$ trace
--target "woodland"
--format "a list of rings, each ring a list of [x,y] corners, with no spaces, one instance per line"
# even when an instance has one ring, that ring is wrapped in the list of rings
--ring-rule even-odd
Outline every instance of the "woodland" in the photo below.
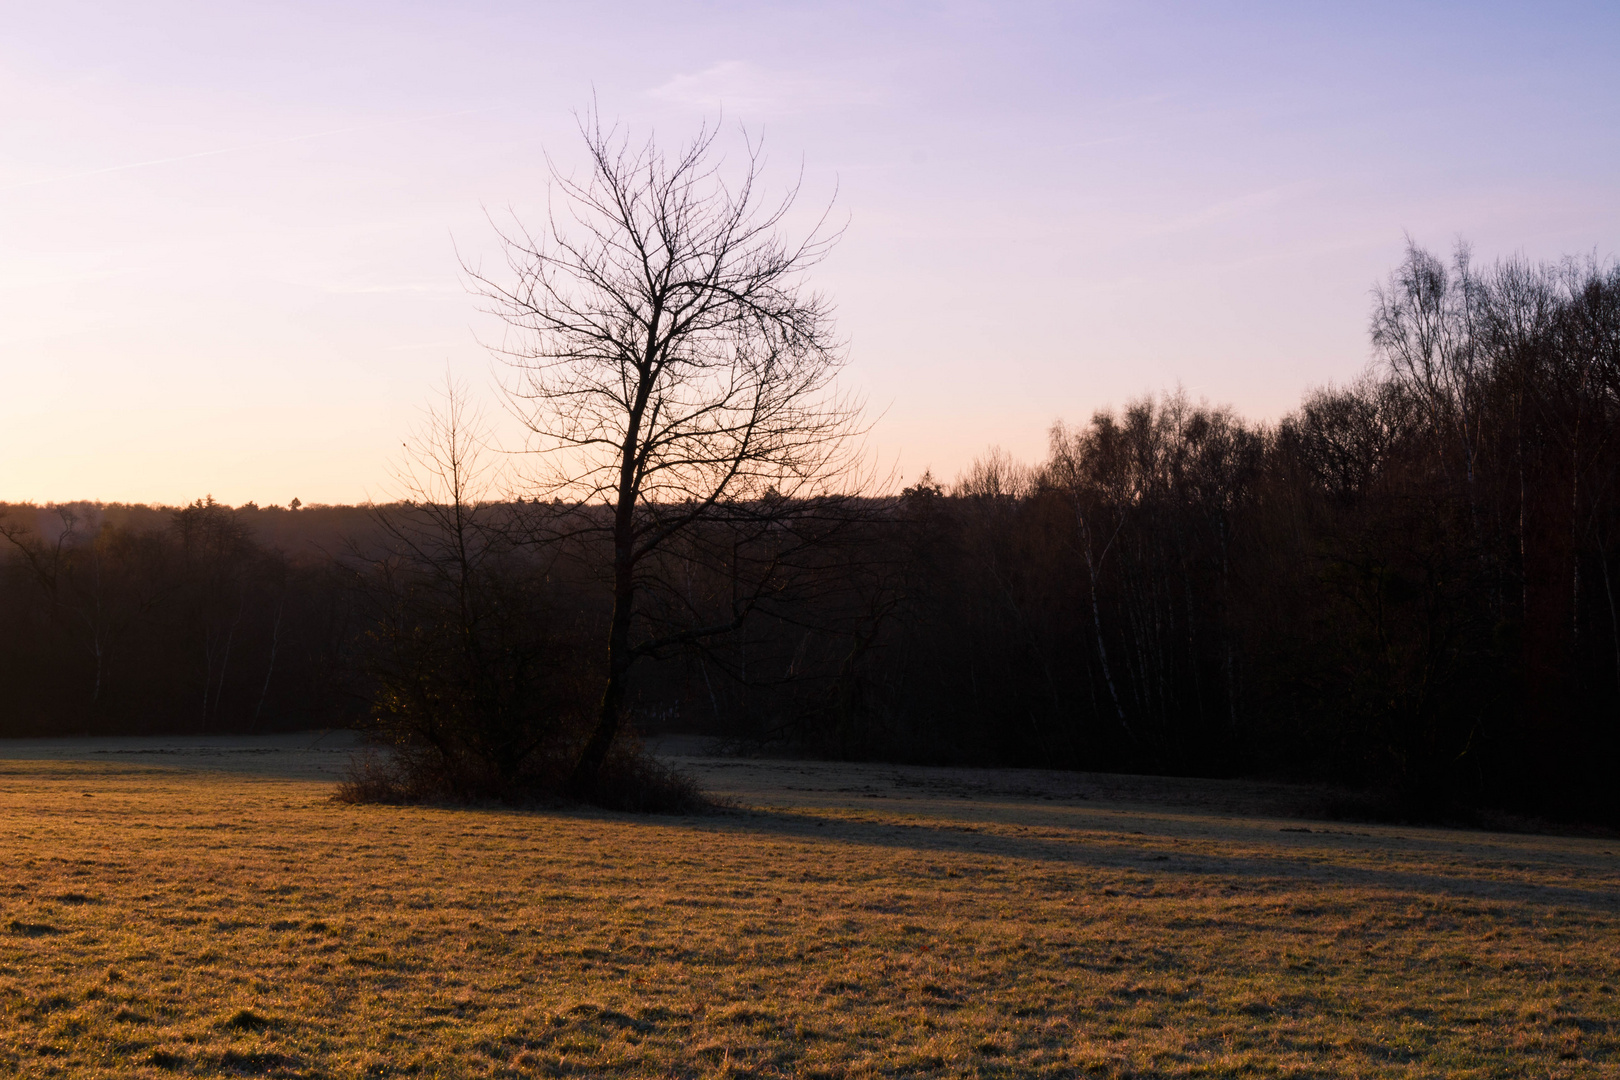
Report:
[[[1414,246],[1374,296],[1369,327],[1374,358],[1364,378],[1310,392],[1288,416],[1264,423],[1173,393],[1053,426],[1045,459],[1025,464],[992,450],[959,477],[839,494],[764,489],[717,501],[636,567],[635,667],[617,673],[625,723],[609,742],[677,730],[827,758],[1206,776],[1272,776],[1340,783],[1409,820],[1499,810],[1613,824],[1620,818],[1612,777],[1620,736],[1620,267],[1589,261],[1476,263],[1464,247],[1447,260]],[[435,791],[476,798],[566,771],[595,731],[615,607],[608,504],[487,492],[465,481],[480,449],[453,393],[422,442],[427,481],[400,502],[378,506],[8,505],[0,517],[0,736],[214,734],[353,725],[435,765]]]

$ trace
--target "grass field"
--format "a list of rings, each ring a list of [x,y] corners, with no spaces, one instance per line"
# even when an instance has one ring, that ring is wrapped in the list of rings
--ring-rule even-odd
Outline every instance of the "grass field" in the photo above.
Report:
[[[1108,781],[1104,778],[688,758],[683,762],[738,809],[702,818],[635,819],[611,814],[341,806],[330,801],[329,767],[244,752],[156,768],[152,754],[0,761],[0,1075],[39,1076],[1164,1076],[1620,1076],[1620,874],[1615,841],[1302,822],[1256,815],[1239,785]]]

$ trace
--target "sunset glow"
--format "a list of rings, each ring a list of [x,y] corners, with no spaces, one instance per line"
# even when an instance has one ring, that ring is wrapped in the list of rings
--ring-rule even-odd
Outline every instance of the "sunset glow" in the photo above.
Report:
[[[210,492],[227,503],[351,502],[386,493],[389,461],[447,366],[494,405],[492,364],[478,337],[497,333],[468,294],[457,263],[495,251],[484,211],[541,212],[547,152],[566,167],[579,150],[572,115],[595,97],[604,115],[673,140],[718,117],[764,136],[776,185],[802,174],[807,208],[834,199],[849,231],[815,281],[834,300],[851,362],[846,376],[881,415],[872,442],[903,476],[954,475],[991,443],[1037,457],[1050,422],[1175,386],[1261,419],[1279,417],[1312,385],[1354,377],[1367,363],[1368,290],[1399,258],[1405,235],[1442,250],[1464,236],[1487,258],[1522,250],[1534,258],[1619,249],[1620,16],[1612,5],[1369,5],[1307,10],[1295,5],[703,5],[673,14],[666,5],[62,4],[17,7],[0,42],[0,338],[7,388],[0,400],[0,499],[185,502]]]

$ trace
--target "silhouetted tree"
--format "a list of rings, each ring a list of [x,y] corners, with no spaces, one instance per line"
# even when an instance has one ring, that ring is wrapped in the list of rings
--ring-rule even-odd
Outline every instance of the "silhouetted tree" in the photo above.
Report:
[[[517,543],[519,505],[496,497],[483,424],[459,387],[448,383],[443,398],[405,445],[407,453],[396,474],[399,500],[374,508],[378,539],[369,558],[357,560],[370,626],[366,665],[371,684],[369,728],[394,750],[391,790],[372,792],[386,797],[471,796],[507,797],[556,793],[578,747],[588,669],[578,655],[579,627],[562,623],[545,555]]]
[[[574,790],[590,790],[621,726],[629,672],[638,659],[735,631],[770,586],[776,569],[807,536],[791,526],[824,512],[849,474],[851,437],[859,421],[858,403],[836,392],[833,380],[842,362],[827,300],[802,282],[838,236],[820,224],[796,242],[779,235],[798,190],[766,205],[757,191],[762,161],[753,145],[734,184],[722,179],[713,130],[706,129],[672,157],[649,141],[632,150],[625,136],[588,115],[580,127],[591,165],[584,181],[553,173],[559,199],[538,234],[517,223],[499,232],[507,263],[504,277],[467,270],[510,334],[498,350],[515,373],[508,395],[535,437],[535,495],[559,508],[541,527],[545,539],[570,541],[604,561],[613,601],[605,641],[604,685],[594,726],[574,769]],[[694,559],[707,564],[730,585],[720,604],[693,602],[673,566]],[[699,616],[679,625],[651,621],[657,598],[664,612]]]
[[[519,500],[477,482],[477,442],[459,412],[431,431],[403,502],[371,510],[325,507],[0,506],[0,733],[235,730],[369,716],[436,793],[533,793],[568,786],[612,805],[641,805],[661,787],[620,733],[625,717],[849,757],[1221,775],[1246,772],[1340,781],[1376,790],[1385,812],[1431,817],[1470,807],[1502,807],[1620,822],[1612,775],[1620,739],[1620,267],[1590,261],[1480,263],[1463,248],[1445,260],[1412,244],[1371,305],[1374,362],[1362,379],[1312,392],[1280,422],[1260,426],[1178,395],[1134,401],[1052,429],[1046,458],[1025,465],[992,451],[948,486],[926,478],[897,496],[853,498],[844,482],[855,411],[835,394],[827,308],[796,277],[824,247],[783,247],[772,238],[783,207],[750,217],[751,185],[728,194],[705,165],[709,138],[672,161],[587,129],[597,171],[562,202],[569,229],[506,238],[516,284],[482,286],[515,332],[507,356],[545,467]],[[325,554],[346,534],[362,557],[340,562]]]

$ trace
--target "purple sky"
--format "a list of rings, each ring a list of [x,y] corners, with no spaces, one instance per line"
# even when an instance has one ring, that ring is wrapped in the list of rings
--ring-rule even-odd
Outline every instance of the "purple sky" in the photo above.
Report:
[[[787,183],[804,163],[807,204],[837,193],[849,234],[815,279],[837,301],[851,359],[847,377],[882,414],[872,441],[908,480],[928,466],[947,479],[993,442],[1033,459],[1051,422],[1173,386],[1268,420],[1289,409],[1307,388],[1363,370],[1368,292],[1399,257],[1404,233],[1441,250],[1465,236],[1481,256],[1620,252],[1620,5],[1606,4],[536,4],[74,4],[9,4],[0,56],[0,499],[351,501],[388,495],[389,461],[448,366],[490,402],[491,364],[474,337],[492,332],[459,281],[456,248],[473,259],[492,250],[482,205],[532,214],[544,202],[545,151],[566,168],[579,159],[572,115],[595,95],[604,114],[676,142],[719,113],[764,135],[775,180]]]

